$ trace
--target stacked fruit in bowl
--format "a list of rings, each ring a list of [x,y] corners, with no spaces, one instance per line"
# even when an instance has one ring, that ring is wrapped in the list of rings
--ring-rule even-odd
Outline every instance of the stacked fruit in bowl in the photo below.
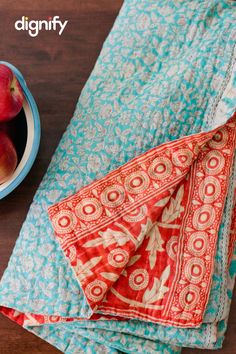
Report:
[[[4,61],[0,61],[0,200],[9,194],[22,182],[29,172],[36,158],[38,152],[40,141],[40,119],[37,105],[20,71],[10,63]]]
[[[22,107],[23,107],[24,94],[19,82],[12,70],[7,66],[3,64],[0,64],[0,184],[6,182],[12,175],[16,168],[19,158],[21,154],[19,144],[17,140],[17,129],[19,129],[19,123],[24,120]],[[24,128],[20,130],[19,134],[24,132]]]

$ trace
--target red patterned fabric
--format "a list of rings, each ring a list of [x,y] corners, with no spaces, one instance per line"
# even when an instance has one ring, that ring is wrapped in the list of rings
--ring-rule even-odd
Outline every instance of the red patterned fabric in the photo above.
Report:
[[[49,208],[49,214],[57,238],[82,288],[93,313],[89,320],[122,320],[133,318],[181,327],[196,327],[201,324],[209,296],[219,227],[223,211],[235,148],[236,114],[227,124],[211,132],[194,135],[156,147],[108,174],[103,178],[83,188],[76,193]],[[1,307],[0,311],[21,325],[30,325],[83,320],[79,318],[65,318],[58,316],[37,315],[28,313],[24,314],[9,308]],[[231,259],[235,238],[236,207],[234,207],[229,248],[229,260]]]
[[[94,313],[92,319],[100,318],[99,314],[116,315],[183,327],[195,327],[201,324],[209,295],[215,255],[216,243],[228,186],[228,182],[235,148],[236,116],[223,126],[208,133],[201,133],[163,144],[148,151],[108,174],[103,178],[83,188],[76,193],[49,208],[49,214],[57,238],[83,290],[89,305]]]
[[[230,265],[230,263],[232,259],[235,247],[236,237],[236,187],[234,190],[234,204],[233,208],[231,225],[230,230],[229,246],[228,251],[228,268]]]

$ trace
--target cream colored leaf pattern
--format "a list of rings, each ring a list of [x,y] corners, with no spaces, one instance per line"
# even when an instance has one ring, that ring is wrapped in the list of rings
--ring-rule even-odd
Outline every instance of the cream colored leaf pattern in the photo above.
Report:
[[[137,244],[136,248],[142,243],[144,238],[149,232],[153,226],[152,222],[148,217],[146,224],[141,224],[141,229],[140,233],[137,238]]]
[[[126,266],[127,266],[127,267],[132,265],[136,263],[141,256],[142,255],[136,255],[132,257]]]
[[[164,250],[162,246],[164,242],[161,237],[161,235],[157,223],[154,223],[152,228],[148,234],[147,233],[147,237],[149,237],[149,241],[147,247],[146,246],[146,251],[149,251],[149,260],[150,268],[153,269],[156,263],[157,252],[163,252]]]
[[[90,247],[94,247],[99,246],[103,244],[103,240],[100,236],[99,238],[94,239],[86,242],[86,243],[82,246],[87,248]]]
[[[102,272],[101,274],[104,278],[112,281],[116,281],[118,279],[119,275],[119,274],[112,273],[106,272]]]
[[[176,194],[175,199],[173,196],[170,200],[170,204],[164,208],[162,215],[162,219],[161,221],[165,223],[170,223],[180,216],[180,214],[184,209],[181,205],[182,200],[184,195],[184,187],[182,184]]]
[[[131,241],[136,245],[137,245],[137,241],[138,237],[137,240],[130,231],[123,225],[117,222],[116,221],[115,225],[120,228],[123,232],[122,235],[123,233],[123,239],[127,238],[126,239],[127,241],[125,243],[130,240]],[[142,228],[142,225],[141,226]]]
[[[155,205],[156,206],[157,206],[161,207],[166,205],[170,199],[170,196],[166,197],[158,201]]]
[[[124,233],[124,232],[113,230],[109,228],[104,232],[99,231],[99,235],[101,236],[93,240],[88,241],[82,246],[87,248],[90,247],[96,247],[102,245],[103,245],[104,248],[106,248],[115,243],[116,243],[120,246],[124,246],[129,240],[130,239],[127,234]]]
[[[169,291],[169,289],[168,287],[164,285],[168,279],[170,274],[170,266],[167,266],[163,272],[160,278],[161,279],[154,277],[154,280],[152,288],[150,290],[147,288],[144,293],[142,301],[145,303],[151,304],[164,298],[165,293]]]
[[[103,239],[104,248],[105,248],[114,243],[116,243],[120,246],[124,246],[129,240],[130,239],[129,234],[125,233],[125,232],[113,230],[108,228],[105,232],[101,232],[100,230],[99,234]]]
[[[159,279],[155,277],[154,280],[153,285],[150,291],[148,288],[147,288],[143,296],[143,302],[148,303],[152,303],[156,301],[155,298],[157,297],[159,288],[160,288],[160,283]]]
[[[126,277],[127,277],[128,274],[126,269],[124,269],[121,274]]]
[[[125,226],[121,224],[116,222],[115,226],[119,227],[121,231],[113,230],[109,228],[103,232],[99,231],[98,233],[100,237],[97,238],[86,242],[86,243],[82,246],[86,248],[91,247],[96,247],[101,245],[105,248],[106,248],[115,243],[119,246],[124,246],[128,241],[132,241],[135,244],[136,248],[138,247],[143,240],[144,237],[148,231],[152,226],[151,220],[149,219],[148,219],[146,224],[141,224],[141,230],[139,235],[138,235],[136,239],[132,234]]]
[[[161,283],[166,284],[164,283],[168,280],[170,273],[170,265],[168,265],[164,270],[162,273],[161,277],[160,278]]]
[[[84,280],[87,277],[92,275],[94,273],[90,270],[93,268],[99,263],[102,258],[102,256],[98,256],[100,257],[95,257],[90,259],[90,260],[83,264],[80,260],[78,260],[76,266],[75,265],[75,270],[76,274],[80,276],[80,280]]]

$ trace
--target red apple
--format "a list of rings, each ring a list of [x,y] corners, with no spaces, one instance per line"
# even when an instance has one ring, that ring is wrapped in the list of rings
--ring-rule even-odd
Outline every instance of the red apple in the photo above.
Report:
[[[5,133],[8,134],[9,134],[9,123],[3,123],[5,122],[1,123],[0,121],[0,131]]]
[[[8,121],[15,117],[19,113],[22,108],[24,98],[22,89],[16,77],[10,68],[4,64],[0,64],[0,122]]]
[[[4,183],[5,182],[10,178],[14,171],[17,165],[17,154],[14,146],[12,142],[6,133],[2,131],[0,131],[0,184]]]

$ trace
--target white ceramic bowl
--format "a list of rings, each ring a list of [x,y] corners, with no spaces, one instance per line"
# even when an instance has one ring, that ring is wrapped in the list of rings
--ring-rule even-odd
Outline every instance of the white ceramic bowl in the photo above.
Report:
[[[23,77],[19,70],[11,64],[6,62],[0,61],[0,64],[4,64],[11,68],[14,73],[19,81],[23,90],[24,95],[25,99],[24,100],[23,107],[26,119],[27,129],[27,137],[26,144],[23,155],[17,166],[17,167],[10,179],[4,183],[0,185],[0,199],[4,198],[7,195],[13,191],[23,180],[26,176],[30,170],[35,160],[38,151],[40,140],[40,135],[41,131],[40,126],[40,120],[38,111],[37,106],[33,97],[29,90]]]

